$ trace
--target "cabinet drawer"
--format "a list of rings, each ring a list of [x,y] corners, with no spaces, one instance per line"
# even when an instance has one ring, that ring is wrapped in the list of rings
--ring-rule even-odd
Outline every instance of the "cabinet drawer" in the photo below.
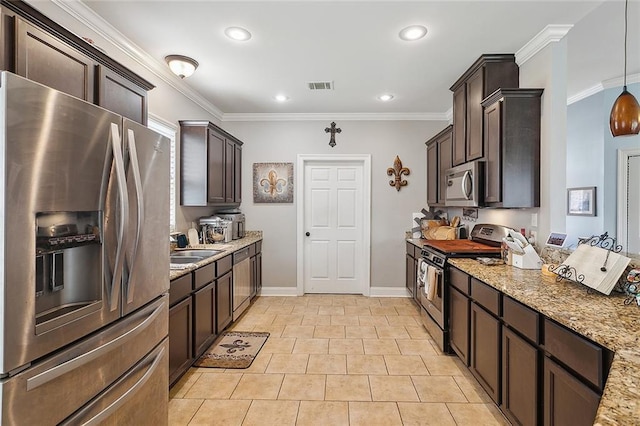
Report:
[[[539,314],[535,311],[508,297],[503,297],[503,319],[505,323],[518,332],[535,343],[539,343]]]
[[[233,264],[236,264],[240,262],[249,257],[249,247],[248,247],[237,251],[233,253]]]
[[[256,255],[258,253],[261,253],[262,241],[262,240],[255,242],[256,251]]]
[[[225,274],[232,269],[233,264],[232,259],[232,255],[229,255],[216,261],[217,265],[217,277],[219,277]]]
[[[500,316],[499,309],[500,292],[489,286],[474,278],[471,278],[471,297],[479,304],[495,315]]]
[[[413,244],[409,242],[406,242],[406,250],[407,254],[415,258],[415,257],[419,257],[421,254],[421,250],[418,248]]]
[[[211,282],[216,277],[215,271],[215,267],[216,263],[214,262],[195,270],[194,275],[194,284],[193,289],[196,290]]]
[[[604,352],[603,348],[598,346],[584,338],[565,328],[556,324],[545,318],[544,325],[544,349],[552,356],[602,390],[604,386],[605,377],[603,369],[604,365]]]
[[[256,250],[256,245],[255,243],[250,246],[249,247],[249,256],[251,257],[255,256],[257,251]]]
[[[185,297],[189,295],[192,289],[192,274],[190,273],[186,275],[171,281],[170,283],[169,296],[169,305],[171,306]]]
[[[466,295],[470,295],[470,290],[469,275],[455,268],[449,268],[449,281],[451,285],[459,290]]]

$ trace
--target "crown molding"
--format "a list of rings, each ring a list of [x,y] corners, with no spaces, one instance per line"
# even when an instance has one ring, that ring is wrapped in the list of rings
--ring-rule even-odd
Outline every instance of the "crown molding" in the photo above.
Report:
[[[328,120],[355,121],[448,121],[446,113],[224,113],[222,120],[223,122],[254,121],[324,121]]]
[[[618,87],[622,87],[624,84],[624,77],[619,77],[611,79],[607,80],[604,80],[602,83],[603,88],[606,89]],[[640,83],[640,73],[636,74],[627,75],[626,81],[627,85],[636,83]]]
[[[600,92],[605,89],[604,88],[601,82],[597,84],[582,91],[572,96],[567,98],[567,105],[570,105],[581,100]]]
[[[622,87],[624,84],[624,77],[618,77],[611,79],[605,80],[572,96],[567,99],[567,104],[570,105],[583,99],[607,89],[614,88]],[[640,83],[640,73],[638,74],[632,74],[627,76],[627,84]]]
[[[157,60],[143,50],[82,2],[78,0],[49,0],[54,4],[84,25],[90,28],[114,46],[169,85],[221,121],[224,114],[221,110],[207,100],[172,73],[164,63]]]
[[[548,25],[516,52],[516,63],[521,66],[549,44],[553,42],[557,42],[565,36],[574,25]]]

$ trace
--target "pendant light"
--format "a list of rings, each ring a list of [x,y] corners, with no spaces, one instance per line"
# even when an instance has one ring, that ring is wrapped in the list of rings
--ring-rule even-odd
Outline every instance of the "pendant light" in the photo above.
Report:
[[[626,79],[627,67],[627,28],[628,0],[625,0],[624,48],[624,71],[623,90],[612,106],[610,117],[610,128],[611,132],[614,137],[625,135],[636,135],[640,133],[640,106],[637,100],[631,93],[627,91]]]

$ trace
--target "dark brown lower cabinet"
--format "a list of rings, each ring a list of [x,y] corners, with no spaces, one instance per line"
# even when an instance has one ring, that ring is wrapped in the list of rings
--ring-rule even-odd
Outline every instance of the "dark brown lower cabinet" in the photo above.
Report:
[[[262,254],[261,252],[256,254],[256,294],[258,295],[261,293],[262,285]]]
[[[217,336],[216,331],[216,281],[213,281],[193,294],[194,304],[194,312],[193,316],[194,320],[193,339],[194,357],[197,358],[206,350]]]
[[[231,271],[217,279],[216,296],[216,308],[217,322],[216,333],[219,334],[231,323],[232,319],[232,274]]]
[[[192,315],[193,311],[192,298],[187,296],[187,298],[171,307],[169,311],[169,384],[173,385],[191,365],[192,359]]]
[[[452,286],[450,288],[450,344],[452,348],[466,366],[469,366],[469,329],[470,307],[470,299],[465,295]]]
[[[529,343],[507,327],[503,327],[502,352],[502,397],[501,410],[512,424],[526,426],[538,424],[539,416],[539,388],[538,381],[540,370],[538,348]]]
[[[500,404],[501,343],[501,322],[476,303],[472,303],[470,310],[471,314],[470,325],[470,334],[471,338],[470,347],[470,370],[490,396],[497,404]]]
[[[573,426],[592,425],[599,405],[600,396],[558,364],[545,356],[544,361],[544,425],[553,426],[569,425]]]
[[[416,274],[415,259],[407,253],[406,258],[406,288],[410,295],[414,298],[415,292]]]

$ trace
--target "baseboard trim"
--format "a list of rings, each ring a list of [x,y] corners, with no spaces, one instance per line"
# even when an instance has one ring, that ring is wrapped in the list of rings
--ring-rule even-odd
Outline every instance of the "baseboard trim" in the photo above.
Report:
[[[297,287],[265,287],[263,286],[260,293],[260,296],[297,296]]]
[[[405,287],[371,287],[369,296],[372,297],[411,297],[411,296]]]

